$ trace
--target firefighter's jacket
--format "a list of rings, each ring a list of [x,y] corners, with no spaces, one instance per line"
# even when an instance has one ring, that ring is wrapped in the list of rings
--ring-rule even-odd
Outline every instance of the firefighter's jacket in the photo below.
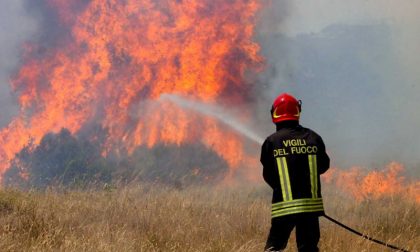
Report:
[[[277,124],[277,131],[266,139],[262,146],[261,155],[261,162],[263,166],[263,174],[264,180],[273,188],[272,209],[272,218],[302,213],[312,213],[318,215],[322,215],[324,211],[321,193],[320,179],[320,175],[328,170],[330,161],[328,156],[325,150],[325,146],[321,137],[313,131],[307,128],[302,127],[297,121],[286,121],[281,123]]]

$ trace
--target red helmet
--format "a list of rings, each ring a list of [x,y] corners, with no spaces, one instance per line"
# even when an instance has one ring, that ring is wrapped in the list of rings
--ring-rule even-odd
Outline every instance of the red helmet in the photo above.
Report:
[[[271,113],[273,123],[278,123],[284,121],[290,120],[294,120],[298,121],[300,117],[301,107],[301,101],[296,99],[296,98],[287,93],[282,93],[275,99],[272,106]]]

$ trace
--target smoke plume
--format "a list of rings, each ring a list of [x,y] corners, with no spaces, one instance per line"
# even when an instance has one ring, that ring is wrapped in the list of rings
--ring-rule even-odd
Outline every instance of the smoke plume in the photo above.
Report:
[[[35,32],[38,28],[36,20],[30,15],[28,13],[24,7],[24,1],[17,0],[15,1],[1,1],[0,16],[0,106],[1,110],[0,115],[0,127],[5,126],[10,121],[12,116],[16,114],[18,108],[11,90],[9,82],[11,76],[16,69],[19,63],[21,49],[24,42],[34,36]]]
[[[420,162],[418,155],[420,151],[420,136],[415,133],[420,123],[420,117],[417,109],[420,105],[420,72],[416,69],[419,64],[420,44],[420,21],[418,17],[419,1],[321,1],[280,1],[271,6],[271,12],[287,13],[286,17],[278,23],[265,24],[259,37],[263,53],[267,61],[267,69],[261,77],[259,111],[262,116],[266,117],[271,102],[279,92],[289,91],[303,100],[302,124],[312,128],[322,135],[335,164],[341,166],[360,165],[378,167],[393,160],[397,160],[411,166],[413,173]]]

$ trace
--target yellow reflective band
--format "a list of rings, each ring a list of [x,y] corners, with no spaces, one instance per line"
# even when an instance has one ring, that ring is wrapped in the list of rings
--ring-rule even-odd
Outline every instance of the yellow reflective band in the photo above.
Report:
[[[309,212],[320,212],[324,211],[323,205],[322,198],[312,199],[314,198],[306,198],[302,199],[297,199],[290,201],[280,202],[272,204],[272,218],[291,214]]]
[[[272,213],[279,211],[287,211],[291,209],[299,209],[306,208],[319,207],[323,207],[323,205],[321,202],[320,204],[304,205],[299,205],[293,206],[286,208],[272,208]]]
[[[296,199],[291,201],[281,202],[276,203],[272,204],[272,210],[276,210],[281,208],[285,208],[302,205],[313,205],[322,204],[322,198],[313,199],[311,198],[306,198],[302,199]]]
[[[277,115],[277,111],[278,107],[277,106],[273,112],[273,118],[277,119],[278,118],[279,118],[283,115]]]
[[[318,177],[317,160],[317,155],[313,155],[313,159],[314,173],[314,191],[315,193],[314,198],[318,198]]]
[[[317,164],[317,160],[316,155],[308,155],[308,160],[309,164],[310,174],[311,188],[312,198],[317,198],[318,196],[318,183]]]
[[[275,211],[271,212],[271,215],[284,215],[292,213],[301,213],[317,211],[324,211],[324,207],[321,205],[317,206],[301,206],[293,207],[285,209]]]
[[[299,206],[291,208],[289,208],[281,210],[273,211],[272,214],[272,218],[282,216],[299,213],[312,212],[323,212],[324,210],[323,206],[322,205],[318,205],[316,206]]]
[[[286,189],[289,196],[288,199],[289,201],[293,200],[291,187],[290,182],[289,174],[288,169],[287,160],[286,162],[286,157],[281,157],[283,163],[283,167],[285,171],[284,170],[285,175],[286,183],[287,188]]]
[[[280,157],[276,158],[278,169],[280,181],[282,193],[283,200],[287,200],[288,196],[287,198],[285,187],[285,183],[283,174],[283,170],[280,158],[278,158]]]

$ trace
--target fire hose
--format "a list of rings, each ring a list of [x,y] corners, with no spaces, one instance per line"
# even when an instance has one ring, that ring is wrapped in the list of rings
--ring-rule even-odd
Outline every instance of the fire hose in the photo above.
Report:
[[[349,227],[330,217],[325,214],[323,216],[330,221],[347,230],[363,238],[376,243],[387,247],[392,249],[405,252],[409,252],[409,251],[398,247],[387,243],[376,239],[361,233]]]

